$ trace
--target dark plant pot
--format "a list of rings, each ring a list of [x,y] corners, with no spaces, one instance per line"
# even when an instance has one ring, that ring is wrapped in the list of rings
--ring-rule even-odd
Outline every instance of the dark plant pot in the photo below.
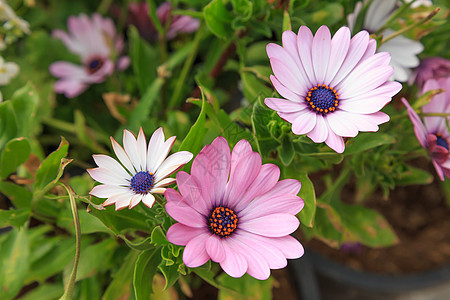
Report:
[[[450,265],[445,266],[431,271],[409,275],[384,275],[366,272],[357,271],[339,263],[333,261],[307,248],[304,257],[290,262],[290,269],[294,277],[295,285],[302,300],[307,300],[334,299],[338,300],[361,299],[367,300],[390,299],[416,299],[433,300],[450,299]]]

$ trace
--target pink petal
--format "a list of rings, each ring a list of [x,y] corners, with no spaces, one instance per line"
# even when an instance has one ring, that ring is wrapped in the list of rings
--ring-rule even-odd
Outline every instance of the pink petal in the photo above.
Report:
[[[237,252],[230,246],[229,247],[229,243],[226,239],[223,244],[226,254],[226,258],[219,264],[225,272],[232,277],[238,278],[243,276],[247,270],[248,266],[247,261],[243,255]]]
[[[289,259],[295,259],[301,257],[304,253],[304,249],[298,240],[289,235],[281,237],[266,237],[258,235],[252,235],[252,237],[260,241],[260,244],[269,244],[275,247],[282,252],[285,257]]]
[[[183,200],[190,206],[196,210],[200,213],[205,216],[209,216],[210,212],[213,208],[211,203],[204,200],[202,196],[202,189],[200,188],[201,184],[196,181],[194,177],[185,172],[178,172],[176,177],[178,189],[179,189],[183,197]]]
[[[172,218],[181,223],[187,226],[199,228],[203,228],[206,227],[206,221],[205,217],[192,208],[183,204],[183,203],[168,202],[165,206],[166,211]],[[167,189],[166,192],[167,194]]]
[[[335,87],[350,73],[360,60],[367,48],[369,43],[369,35],[367,31],[362,31],[357,34],[351,39],[349,48],[347,54],[340,68],[331,82],[329,86]]]
[[[336,111],[327,115],[326,114],[326,119],[330,127],[337,135],[341,136],[350,137],[354,137],[358,134],[358,130],[356,126],[347,119],[348,113],[338,110],[336,110]]]
[[[434,160],[432,160],[433,166],[434,166],[439,177],[441,181],[444,181],[445,179],[443,170],[441,166]]]
[[[206,233],[202,233],[196,237],[192,239],[187,243],[183,253],[183,261],[187,267],[194,268],[202,265],[207,262],[210,258],[206,251],[205,247],[205,243],[211,234],[207,232]]]
[[[275,196],[282,195],[297,195],[299,192],[301,188],[301,184],[298,180],[292,179],[285,179],[280,181],[268,192],[261,196],[267,199],[268,199]]]
[[[291,101],[278,98],[267,98],[263,101],[268,107],[276,111],[281,112],[289,113],[299,111],[304,109],[308,107],[305,103],[301,102],[297,103]]]
[[[278,213],[240,222],[239,228],[246,231],[257,234],[270,237],[278,237],[287,235],[293,232],[298,228],[299,224],[299,220],[294,216],[289,214],[281,213]]]
[[[317,114],[308,110],[304,110],[302,115],[300,115],[297,117],[292,125],[292,130],[294,134],[300,135],[305,134],[309,132],[315,127],[316,123],[316,118]]]
[[[312,86],[313,84],[310,80],[308,76],[307,76],[302,64],[300,58],[297,45],[297,35],[293,32],[289,30],[283,32],[282,37],[282,43],[284,48],[294,60],[297,65],[298,68],[303,75],[304,81],[307,86]]]
[[[285,86],[290,90],[295,93],[303,97],[309,88],[302,83],[300,78],[298,78],[298,74],[296,74],[287,67],[287,62],[284,62],[278,58],[272,57],[270,61],[273,72],[276,78]]]
[[[71,80],[60,80],[54,83],[54,92],[63,94],[68,98],[73,98],[79,95],[85,91],[88,87],[88,85],[78,80],[73,80],[69,79]]]
[[[226,187],[226,191],[223,200],[223,204],[229,207],[234,207],[236,203],[240,201],[242,195],[250,186],[259,173],[261,166],[261,158],[259,154],[255,152],[252,152],[243,159],[239,160],[236,166],[236,170],[230,175],[230,179]]]
[[[295,93],[282,84],[275,76],[271,75],[270,74],[270,79],[273,85],[279,94],[283,97],[291,101],[299,103],[303,101],[303,97]]]
[[[223,137],[219,137],[214,140],[212,144],[204,147],[196,157],[193,162],[191,170],[191,175],[194,176],[197,182],[202,184],[202,189],[203,199],[214,205],[219,202],[223,197],[230,169],[230,152],[228,142]]]
[[[183,246],[185,245],[191,240],[196,237],[205,232],[205,230],[203,229],[191,227],[184,225],[180,223],[176,223],[169,228],[167,232],[167,238],[170,242],[174,244]]]
[[[236,202],[235,207],[236,211],[240,212],[242,210],[254,199],[259,196],[264,194],[271,190],[276,184],[280,176],[280,169],[276,165],[270,164],[265,164],[261,166],[260,171],[258,175],[250,186],[247,190],[242,196],[240,200]]]
[[[239,214],[239,221],[245,222],[245,221],[277,213],[282,214],[282,213],[295,215],[300,212],[304,205],[304,201],[300,197],[292,195],[279,195],[281,196],[260,200],[262,199],[257,199],[253,201],[243,210]]]
[[[54,76],[56,77],[60,77],[69,79],[74,80],[79,79],[77,80],[83,81],[88,75],[83,67],[75,64],[64,61],[59,61],[52,63],[49,68],[50,73]]]
[[[317,31],[313,39],[312,46],[312,58],[315,76],[317,80],[316,83],[320,84],[324,83],[325,78],[329,60],[330,56],[331,46],[331,35],[329,30],[327,26],[322,25]]]
[[[329,147],[338,153],[342,153],[344,151],[345,147],[345,145],[342,137],[335,134],[333,130],[329,129],[328,132],[328,136],[325,142]],[[324,119],[327,124],[328,129],[331,126],[329,125],[328,124],[327,119]]]
[[[79,43],[76,39],[71,38],[66,32],[57,29],[52,32],[52,36],[61,40],[64,44],[72,53],[77,54],[83,57],[87,55],[88,54],[83,44]]]
[[[223,243],[221,238],[216,235],[212,234],[206,241],[205,245],[206,251],[213,261],[219,263],[225,260],[226,256],[225,247],[224,249]]]
[[[286,121],[292,124],[293,124],[298,117],[303,115],[307,112],[304,110],[300,111],[291,113],[277,112],[277,113],[280,117],[281,118]]]
[[[313,40],[313,35],[309,28],[305,26],[300,26],[298,33],[297,42],[298,52],[303,66],[305,71],[309,78],[310,83],[315,85],[317,82],[314,71],[313,66],[311,51]]]
[[[247,262],[248,267],[246,272],[251,276],[257,279],[262,280],[266,280],[270,275],[270,269],[268,263],[265,259],[260,253],[260,249],[255,249],[247,244],[245,239],[239,239],[239,236],[237,236],[227,240],[228,245],[244,256]]]
[[[315,143],[321,143],[325,141],[328,136],[328,128],[322,115],[317,115],[316,118],[316,124],[313,129],[309,132],[307,134],[308,137],[312,139]]]
[[[123,70],[127,69],[131,62],[130,58],[127,56],[123,56],[119,58],[117,62],[117,68],[119,71],[123,71]]]

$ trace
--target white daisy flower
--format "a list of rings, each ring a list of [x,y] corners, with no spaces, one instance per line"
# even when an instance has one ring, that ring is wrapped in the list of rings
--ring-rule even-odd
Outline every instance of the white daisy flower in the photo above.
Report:
[[[3,57],[0,56],[0,85],[7,85],[13,77],[15,77],[19,72],[19,68],[17,64],[13,62],[5,62],[3,58]]]
[[[115,209],[119,210],[126,207],[133,208],[142,201],[147,206],[151,208],[155,201],[154,193],[159,194],[164,194],[166,186],[175,182],[176,178],[166,178],[178,170],[191,160],[193,156],[191,152],[183,151],[177,152],[167,157],[173,145],[176,138],[175,136],[171,137],[166,140],[162,128],[157,129],[153,134],[147,146],[145,136],[141,127],[137,138],[129,131],[124,129],[123,142],[124,148],[120,145],[111,137],[112,146],[117,157],[120,162],[107,155],[93,155],[94,161],[99,167],[87,170],[91,177],[102,184],[94,187],[90,192],[91,195],[101,198],[108,198],[102,205],[105,206],[115,204]]]
[[[424,47],[420,42],[412,40],[401,35],[393,38],[384,43],[378,48],[377,52],[387,52],[391,54],[391,60],[390,65],[394,67],[394,74],[390,79],[402,82],[406,82],[411,75],[412,71],[411,68],[416,68],[419,64],[419,60],[416,56],[423,51]],[[373,0],[370,4],[364,17],[363,28],[371,33],[375,33],[385,25],[391,15],[397,7],[397,0]],[[347,16],[347,21],[351,30],[353,30],[357,17],[361,11],[363,6],[362,2],[358,2],[355,6],[354,12]],[[384,38],[395,32],[394,31],[387,29],[381,33]]]

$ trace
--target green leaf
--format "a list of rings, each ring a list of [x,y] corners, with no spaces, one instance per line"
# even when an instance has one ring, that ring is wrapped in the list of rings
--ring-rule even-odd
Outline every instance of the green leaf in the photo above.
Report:
[[[8,226],[21,227],[27,221],[30,216],[30,210],[26,208],[25,208],[20,209],[0,210],[0,228]]]
[[[243,93],[245,97],[250,103],[254,103],[260,98],[270,97],[272,95],[273,91],[271,88],[267,87],[265,83],[262,79],[257,77],[254,73],[249,72],[244,69],[240,74],[242,82],[242,87]]]
[[[295,156],[295,150],[293,144],[287,135],[285,135],[283,139],[282,144],[277,148],[278,150],[279,156],[283,165],[287,166],[290,165],[293,160]]]
[[[340,244],[342,239],[343,234],[335,228],[340,226],[339,219],[337,214],[334,209],[327,204],[320,203],[322,204],[317,204],[316,211],[314,217],[314,226],[311,228],[306,227],[302,227],[302,232],[309,238],[315,237],[319,239],[329,245],[329,246],[337,248]]]
[[[63,286],[60,284],[49,284],[45,283],[47,284],[42,284],[28,292],[23,296],[19,298],[21,299],[19,300],[51,300],[58,299],[64,291]]]
[[[86,211],[86,209],[79,209],[78,212],[79,217],[81,226],[81,234],[88,234],[98,232],[112,233],[112,231],[108,228],[97,218],[91,214]],[[73,234],[75,233],[74,228],[74,223],[72,213],[70,210],[61,210],[60,214],[57,221],[57,225],[68,230]]]
[[[340,202],[333,202],[332,206],[340,216],[343,229],[346,237],[346,241],[359,242],[370,247],[383,247],[390,246],[398,242],[398,239],[389,224],[382,215],[375,211],[358,205],[349,205],[338,201]]]
[[[7,142],[16,136],[17,132],[17,121],[14,109],[11,101],[7,101],[0,103],[0,152]]]
[[[178,271],[180,267],[180,265],[179,264],[175,264],[171,265],[168,266],[164,264],[160,264],[159,268],[165,279],[165,283],[164,290],[166,290],[174,284],[178,279],[180,274]]]
[[[59,170],[60,170],[61,164],[62,159],[66,157],[68,150],[69,143],[62,137],[61,143],[55,151],[48,155],[48,156],[41,164],[39,168],[36,173],[36,177],[35,188],[37,190],[41,190],[45,187],[51,182],[57,178]]]
[[[344,158],[345,157],[341,154],[333,152],[317,152],[315,153],[302,153],[303,156],[306,156],[315,158],[332,163],[333,164],[338,164],[342,162]]]
[[[158,267],[162,260],[161,255],[161,248],[155,248],[155,249],[144,251],[140,254],[136,262],[135,267],[133,281],[136,300],[148,300],[153,290],[152,287],[153,278],[157,271]]]
[[[131,287],[135,263],[140,253],[140,252],[131,250],[125,258],[119,270],[113,275],[113,279],[106,290],[101,300],[113,300],[130,299],[132,292]],[[150,282],[146,284],[151,284]]]
[[[141,94],[144,94],[152,82],[156,79],[157,75],[158,60],[157,53],[150,45],[141,38],[138,31],[134,26],[130,26],[128,33],[130,49],[130,58],[132,62],[132,65],[138,85]]]
[[[298,195],[303,199],[305,204],[302,210],[298,215],[299,218],[303,225],[310,227],[314,226],[313,225],[314,216],[316,211],[316,197],[313,183],[309,178],[306,173],[300,172],[294,178],[301,182],[301,189]]]
[[[202,147],[203,143],[207,130],[206,126],[205,128],[206,111],[204,108],[205,101],[203,91],[202,92],[202,105],[200,113],[196,121],[189,131],[187,135],[181,144],[178,151],[188,151],[194,154],[194,155],[198,153]]]
[[[17,295],[23,286],[29,267],[29,244],[25,227],[19,230],[14,228],[13,230],[9,232],[6,241],[3,242],[0,251],[0,287],[2,299],[11,299]]]
[[[232,13],[228,11],[224,4],[222,0],[212,0],[208,5],[204,7],[203,12],[204,19],[208,27],[212,33],[219,37],[224,39],[228,39],[233,36],[234,32],[231,26],[231,22],[233,21],[233,17]]]
[[[17,167],[26,161],[30,154],[31,148],[29,142],[26,138],[20,137],[21,138],[16,138],[9,141],[6,145],[1,154],[0,174],[0,178],[6,178],[10,174],[16,171]]]
[[[107,239],[98,243],[91,245],[87,247],[81,251],[80,259],[78,264],[76,281],[82,280],[92,276],[98,272],[106,269],[107,262],[111,257],[118,245],[116,241],[111,239]],[[65,274],[69,275],[72,270],[72,264],[68,264],[65,270]]]
[[[383,145],[391,144],[397,141],[391,135],[385,134],[362,133],[358,135],[358,136],[354,138],[348,143],[344,152],[344,156],[364,151]]]
[[[124,236],[125,235],[120,235],[120,236],[130,248],[136,250],[140,251],[149,250],[155,247],[155,246],[151,244],[151,237],[149,237],[145,239],[137,241],[131,241]]]
[[[240,278],[234,278],[223,272],[218,278],[218,282],[222,284],[222,286],[230,288],[228,290],[220,289],[219,290],[218,300],[241,300],[247,299],[268,300],[272,299],[272,288],[273,282],[271,278],[264,280],[259,280],[254,278],[247,274],[246,274]],[[238,294],[232,291],[234,290],[240,294]]]
[[[160,97],[160,91],[163,85],[164,81],[162,78],[156,78],[146,90],[138,104],[131,113],[128,125],[125,127],[130,130],[137,132],[139,128],[146,119],[148,119],[152,110],[156,111],[154,106],[157,104]]]
[[[262,104],[258,100],[253,107],[253,110],[251,118],[252,123],[254,132],[256,136],[257,143],[260,154],[264,156],[268,155],[275,149],[279,146],[279,142],[272,137],[267,125],[273,121],[273,114],[274,112],[262,106]]]
[[[9,182],[4,182],[0,181],[0,191],[8,197],[14,205],[15,207],[20,208],[30,208],[31,204],[32,197],[32,193],[26,189],[25,188],[13,183]]]
[[[16,115],[18,127],[18,136],[28,137],[32,137],[32,132],[36,130],[35,126],[36,120],[36,113],[37,107],[39,100],[39,96],[37,92],[33,86],[29,83],[14,93],[11,100]]]
[[[433,180],[433,175],[432,175],[428,172],[421,169],[410,166],[407,166],[407,170],[404,171],[398,175],[395,179],[396,184],[399,185],[421,185],[430,184]]]
[[[100,275],[102,274],[97,274],[97,276],[93,276],[88,278],[84,280],[79,284],[80,288],[80,292],[78,297],[74,296],[74,299],[82,300],[101,299],[102,287],[102,285],[99,279]]]
[[[158,226],[154,228],[151,234],[151,243],[154,245],[159,246],[163,246],[169,244],[168,240],[167,240],[166,236],[162,230],[161,227]]]
[[[147,217],[143,214],[140,213],[135,210],[125,210],[115,211],[113,207],[108,207],[103,210],[98,210],[90,206],[90,214],[96,217],[105,225],[117,235],[128,229],[136,230],[149,231],[149,227],[146,221]]]

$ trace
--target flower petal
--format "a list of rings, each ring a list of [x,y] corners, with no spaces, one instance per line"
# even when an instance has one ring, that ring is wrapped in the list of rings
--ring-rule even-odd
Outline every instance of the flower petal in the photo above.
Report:
[[[117,157],[122,164],[132,175],[136,174],[136,172],[127,154],[120,144],[119,145],[111,136],[111,141],[113,149]]]
[[[317,114],[308,110],[304,110],[302,114],[297,117],[292,125],[292,130],[294,134],[300,135],[308,133],[315,127]]]
[[[199,228],[203,228],[207,226],[205,217],[192,208],[182,203],[169,202],[164,206],[167,212],[172,218],[181,223],[187,226]]]
[[[202,265],[207,262],[210,258],[206,251],[205,247],[205,243],[211,234],[212,233],[205,232],[192,239],[187,243],[183,253],[183,261],[187,267],[194,268]]]
[[[316,84],[323,84],[325,79],[326,73],[328,66],[328,62],[330,57],[331,45],[331,35],[329,30],[327,26],[322,25],[317,31],[313,39],[312,44],[312,58],[314,71],[316,79],[317,79]]]
[[[287,235],[293,232],[298,228],[299,224],[299,220],[294,216],[289,214],[281,213],[277,213],[275,214],[271,214],[266,216],[240,222],[239,227],[240,229],[245,230],[252,233],[270,237],[278,237]]]
[[[130,175],[116,160],[109,156],[105,155],[93,155],[93,158],[95,162],[99,167],[110,170],[111,172],[115,173],[119,176],[124,178],[128,180],[132,180]]]
[[[346,117],[348,117],[348,113],[344,112],[345,111],[336,110],[336,111],[327,115],[326,114],[326,119],[330,127],[337,135],[341,136],[350,137],[354,137],[358,134],[358,130],[355,124],[351,123]]]
[[[168,157],[160,166],[155,175],[155,181],[157,182],[168,176],[172,174],[183,166],[191,160],[193,156],[193,154],[187,151],[181,151],[173,154]]]
[[[205,247],[208,254],[211,258],[214,261],[218,263],[222,262],[226,257],[226,253],[221,238],[216,235],[213,234],[206,240]]]
[[[151,193],[147,193],[147,194],[143,196],[142,201],[148,208],[152,208],[152,207],[155,202],[155,198]]]
[[[129,186],[130,182],[111,171],[111,170],[103,168],[94,168],[92,169],[87,169],[87,171],[92,178],[100,183],[114,185]]]
[[[345,27],[341,27],[335,34],[331,40],[331,44],[330,57],[327,70],[326,71],[326,75],[324,81],[325,84],[329,84],[336,74],[341,66],[347,54],[350,44],[350,40],[351,34],[349,28]]]
[[[281,112],[289,113],[298,111],[303,110],[308,107],[305,103],[301,102],[297,103],[291,101],[278,98],[265,98],[265,99],[264,103],[270,108],[276,111]]]
[[[124,130],[123,137],[123,143],[125,152],[127,153],[129,158],[136,170],[137,171],[143,171],[142,167],[141,166],[140,157],[138,153],[136,140],[134,136],[130,131],[126,130]]]
[[[105,185],[97,185],[88,193],[96,197],[101,198],[107,198],[117,194],[121,194],[130,190],[128,187],[113,185],[103,184]]]
[[[247,270],[248,266],[247,261],[243,255],[237,252],[230,246],[228,241],[226,239],[223,244],[226,254],[226,259],[219,263],[223,270],[231,277],[238,278],[243,276]]]
[[[172,243],[178,245],[184,246],[191,240],[205,231],[204,229],[190,227],[180,223],[176,223],[169,228],[167,232],[167,239]]]
[[[309,132],[307,134],[308,137],[312,139],[315,143],[321,143],[325,141],[328,136],[328,127],[322,115],[317,115],[316,118],[316,124],[313,129]]]

